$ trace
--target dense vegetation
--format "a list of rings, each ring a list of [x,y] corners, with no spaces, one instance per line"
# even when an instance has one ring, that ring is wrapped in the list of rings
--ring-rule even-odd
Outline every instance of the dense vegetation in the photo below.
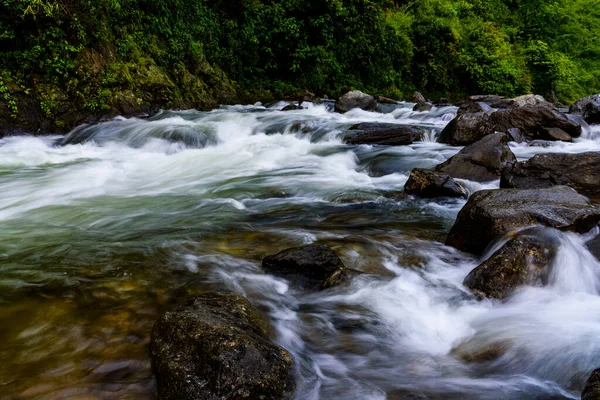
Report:
[[[350,87],[399,98],[417,89],[432,97],[459,99],[466,94],[489,93],[512,96],[532,92],[567,103],[600,89],[600,10],[594,0],[121,0],[0,0],[0,110],[18,117],[23,108],[39,111],[60,125],[70,123],[62,117],[75,108],[81,113],[131,112],[152,106],[177,107],[210,107],[218,103],[297,95],[305,91],[334,96]]]

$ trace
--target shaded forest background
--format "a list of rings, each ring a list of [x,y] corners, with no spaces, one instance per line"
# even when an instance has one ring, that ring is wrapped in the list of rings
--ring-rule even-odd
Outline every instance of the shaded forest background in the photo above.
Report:
[[[567,104],[583,96],[600,92],[600,8],[595,0],[169,0],[0,0],[0,116],[0,122],[10,123],[9,118],[19,120],[25,110],[54,120],[58,128],[81,118],[81,114],[130,113],[150,107],[209,108],[218,104],[297,96],[307,90],[318,95],[335,96],[351,88],[401,99],[418,89],[430,98],[441,97],[457,100],[468,94],[496,94],[512,96],[528,93],[538,94]]]

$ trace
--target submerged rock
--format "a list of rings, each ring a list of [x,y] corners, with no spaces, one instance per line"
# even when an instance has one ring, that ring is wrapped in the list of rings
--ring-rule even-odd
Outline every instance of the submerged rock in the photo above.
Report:
[[[319,245],[306,245],[308,246],[297,247],[284,250],[276,254],[265,257],[262,262],[262,266],[266,271],[293,281],[303,288],[320,290],[329,288],[335,286],[348,280],[359,271],[350,270],[346,268],[335,252],[330,247]]]
[[[584,400],[600,400],[600,368],[593,371],[588,379],[582,392],[581,399]]]
[[[380,123],[362,123],[351,126],[350,131],[357,131],[346,139],[346,143],[356,145],[360,144],[397,146],[402,145],[408,145],[419,139],[422,133],[420,129],[404,125]]]
[[[492,181],[498,179],[504,170],[512,168],[517,161],[516,157],[508,145],[509,139],[507,135],[500,133],[496,133],[487,136],[465,148],[445,162],[435,167],[434,170],[451,176],[454,178],[459,178],[482,182]]]
[[[405,192],[409,194],[427,198],[442,197],[457,197],[468,198],[468,193],[467,189],[453,179],[448,175],[442,173],[438,173],[430,170],[417,168],[413,169],[404,187]]]
[[[345,94],[338,99],[335,106],[335,111],[343,113],[355,108],[359,108],[365,110],[373,110],[377,107],[377,103],[376,99],[372,96],[364,93],[360,91],[352,91]]]
[[[565,115],[545,106],[526,106],[498,111],[491,113],[482,112],[473,114],[463,114],[458,116],[447,125],[440,134],[439,142],[454,145],[467,145],[495,132],[506,132],[510,129],[517,128],[523,136],[530,140],[540,139],[545,140],[570,140],[581,135],[582,129],[580,125],[576,123]]]
[[[581,193],[587,195],[600,195],[600,152],[587,152],[575,154],[561,153],[538,154],[526,161],[516,163],[512,169],[503,171],[500,186],[504,188],[545,188],[557,185],[564,185],[569,186]]]
[[[290,398],[294,388],[292,372],[293,363],[291,355],[285,350],[271,343],[262,329],[260,317],[246,299],[235,294],[209,293],[189,300],[185,305],[172,312],[168,312],[154,325],[150,346],[153,370],[157,378],[158,398],[162,400],[190,400],[203,399],[216,400],[269,399],[276,400]]]
[[[564,231],[571,231],[582,233],[589,231],[600,222],[600,214],[596,208],[591,205],[589,199],[579,194],[574,190],[566,186],[556,186],[551,188],[541,189],[513,189],[485,190],[474,193],[460,212],[447,237],[446,244],[463,251],[479,254],[483,252],[492,241],[517,228],[533,225],[541,225],[558,229]]]
[[[468,274],[463,283],[467,287],[471,289],[476,296],[503,299],[520,286],[526,285],[539,286],[544,286],[548,283],[549,267],[558,246],[558,241],[554,241],[552,235],[542,232],[538,229],[534,229],[530,233],[524,232],[511,239],[502,247],[494,253],[489,258]]]

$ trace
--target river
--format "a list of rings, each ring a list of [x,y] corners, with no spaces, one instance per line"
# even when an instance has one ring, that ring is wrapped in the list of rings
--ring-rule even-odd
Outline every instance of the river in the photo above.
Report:
[[[506,301],[477,301],[461,283],[480,260],[442,245],[464,200],[408,198],[402,191],[411,168],[435,166],[461,149],[436,143],[435,136],[456,115],[456,107],[437,108],[426,113],[413,113],[409,102],[387,107],[384,114],[356,109],[343,115],[330,112],[324,105],[307,104],[307,109],[280,113],[279,105],[230,106],[211,111],[164,111],[148,119],[124,118],[79,128],[65,136],[12,136],[0,140],[0,399],[148,399],[155,389],[147,348],[152,327],[160,315],[194,294],[217,290],[240,292],[270,317],[273,340],[293,353],[297,370],[296,400],[365,399],[407,398],[402,393],[420,394],[422,399],[576,399],[590,371],[600,366],[600,264],[585,244],[595,235],[563,234],[550,285],[543,288],[526,287]],[[347,286],[317,293],[301,290],[261,271],[260,260],[285,248],[310,243],[325,244],[335,249],[347,266],[367,272]],[[422,141],[403,147],[349,146],[341,141],[346,129],[354,123],[371,121],[418,125],[429,130]],[[583,136],[572,143],[553,143],[547,146],[510,145],[520,161],[540,152],[581,152],[600,149],[600,127],[586,128]],[[463,181],[471,191],[498,187],[498,181],[484,184]]]

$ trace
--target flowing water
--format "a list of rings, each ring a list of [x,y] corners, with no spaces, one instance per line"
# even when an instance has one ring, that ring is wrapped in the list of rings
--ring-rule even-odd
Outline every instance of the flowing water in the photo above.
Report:
[[[409,104],[388,107],[380,113],[355,110],[339,116],[322,105],[283,114],[280,103],[269,108],[260,105],[227,107],[209,112],[163,112],[149,119],[117,119],[94,126],[80,127],[68,135],[47,137],[17,136],[0,140],[0,399],[153,399],[155,387],[147,350],[152,325],[160,315],[194,294],[223,289],[243,294],[270,317],[274,340],[295,355],[297,379],[296,399],[576,399],[590,371],[600,366],[600,264],[585,245],[595,236],[555,233],[560,243],[549,287],[525,287],[506,301],[477,301],[462,285],[462,280],[480,261],[442,244],[464,200],[419,200],[403,195],[403,187],[411,168],[436,166],[460,149],[436,143],[435,136],[457,112],[452,106],[423,113],[411,113]],[[350,285],[318,293],[301,291],[284,280],[263,273],[260,259],[285,248],[310,243],[326,244],[335,249],[347,266],[367,272]],[[350,125],[367,120],[424,126],[428,132],[420,143],[401,147],[347,146],[341,141]],[[519,159],[526,159],[539,152],[580,152],[600,149],[600,127],[591,127],[574,143],[555,143],[547,147],[511,144]],[[471,191],[499,186],[465,182]]]

